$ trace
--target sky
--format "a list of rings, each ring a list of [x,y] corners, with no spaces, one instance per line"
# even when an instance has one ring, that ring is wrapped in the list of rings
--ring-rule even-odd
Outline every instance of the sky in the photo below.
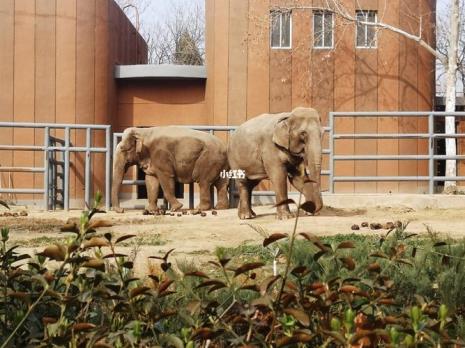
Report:
[[[164,19],[169,16],[172,11],[173,7],[180,6],[189,6],[198,5],[204,8],[205,0],[135,0],[135,2],[141,1],[146,4],[147,8],[141,15],[140,22],[146,24],[150,26],[156,22],[163,23]]]

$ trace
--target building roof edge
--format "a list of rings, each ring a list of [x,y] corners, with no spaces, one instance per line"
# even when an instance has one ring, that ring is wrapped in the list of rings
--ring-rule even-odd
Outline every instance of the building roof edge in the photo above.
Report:
[[[114,77],[117,79],[206,79],[207,77],[206,67],[204,66],[181,65],[169,64],[141,64],[137,65],[115,65]]]

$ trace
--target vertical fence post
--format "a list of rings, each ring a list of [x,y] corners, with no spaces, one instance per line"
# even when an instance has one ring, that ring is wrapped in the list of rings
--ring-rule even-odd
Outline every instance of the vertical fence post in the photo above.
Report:
[[[50,135],[50,131],[49,127],[45,127],[44,130],[44,198],[44,209],[49,211],[50,207],[50,200],[49,195],[50,191],[49,172],[49,168],[50,160],[49,155]]]
[[[435,141],[434,140],[434,116],[431,112],[428,116],[428,153],[429,161],[428,159],[429,168],[428,172],[429,180],[429,194],[434,194],[434,173],[434,163],[435,165],[434,157],[435,153],[434,148]]]
[[[86,129],[86,142],[85,163],[85,205],[86,205],[88,209],[90,209],[91,199],[91,155],[90,151],[91,143],[91,128],[89,127],[87,128]]]
[[[194,183],[190,183],[189,186],[189,209],[194,209]]]
[[[69,178],[70,172],[69,174],[70,168],[70,150],[69,152],[70,144],[70,127],[68,126],[66,127],[65,128],[65,133],[64,166],[64,193],[63,198],[64,202],[64,210],[68,211],[69,209]]]
[[[211,185],[210,188],[210,198],[212,207],[216,206],[215,205],[215,196],[214,185]],[[210,135],[214,135],[214,130],[212,129],[209,130]]]
[[[229,197],[229,207],[231,208],[235,206],[237,202],[236,203],[235,194],[236,189],[235,184],[235,179],[229,179],[228,191]],[[229,143],[234,132],[234,129],[230,129],[229,131],[228,138],[229,136],[228,143]]]
[[[51,208],[52,210],[56,210],[57,204],[57,181],[58,183],[57,176],[57,161],[56,156],[57,152],[53,151],[49,156],[50,160],[49,159],[49,163],[51,163],[51,170],[50,168],[51,177],[49,177],[49,183],[51,190],[51,197],[52,195],[51,204]],[[58,146],[56,141],[52,144],[55,146]]]
[[[112,179],[111,172],[111,157],[112,153],[111,148],[112,150],[111,133],[111,126],[106,127],[106,138],[105,169],[105,208],[108,212],[110,209],[110,200],[111,180]]]
[[[330,129],[329,136],[329,148],[330,152],[329,157],[329,191],[331,194],[334,193],[334,116],[333,112],[329,112],[329,125]]]

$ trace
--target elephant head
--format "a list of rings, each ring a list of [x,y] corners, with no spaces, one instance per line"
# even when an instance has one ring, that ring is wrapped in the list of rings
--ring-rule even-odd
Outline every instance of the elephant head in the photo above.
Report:
[[[140,129],[134,127],[124,130],[121,142],[117,145],[113,160],[113,172],[112,189],[111,193],[112,197],[112,205],[113,209],[119,212],[123,211],[119,206],[119,201],[118,194],[125,174],[128,168],[133,165],[140,164],[146,159],[143,143],[143,137]]]
[[[312,201],[315,205],[315,212],[319,211],[323,206],[321,194],[321,181],[322,139],[323,131],[318,112],[311,108],[298,107],[288,114],[282,117],[276,124],[272,138],[273,141],[281,150],[294,157],[301,158],[304,165],[300,171],[304,178],[301,182],[301,184],[295,185],[298,190],[304,194],[306,201]]]

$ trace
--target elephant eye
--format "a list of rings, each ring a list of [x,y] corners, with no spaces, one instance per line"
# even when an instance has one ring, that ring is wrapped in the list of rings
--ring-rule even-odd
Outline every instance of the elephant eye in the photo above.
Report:
[[[307,138],[307,132],[305,131],[301,131],[300,133],[300,137],[302,140],[306,140]]]

